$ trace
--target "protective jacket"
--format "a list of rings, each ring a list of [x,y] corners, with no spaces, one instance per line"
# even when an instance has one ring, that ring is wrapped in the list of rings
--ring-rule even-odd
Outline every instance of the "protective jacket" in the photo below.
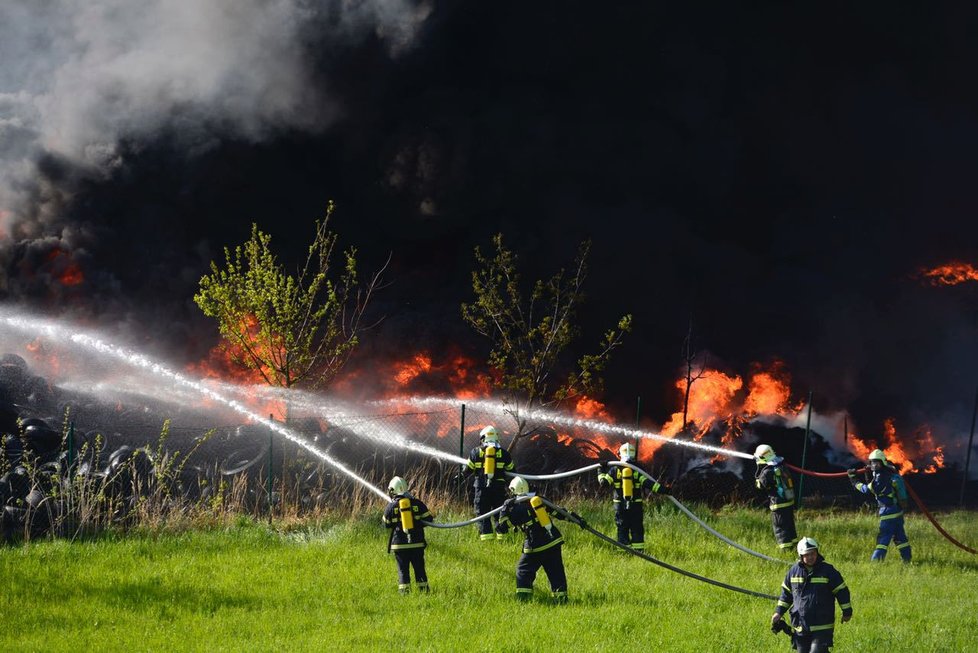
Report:
[[[878,504],[878,513],[881,520],[894,519],[903,516],[901,496],[905,491],[902,480],[897,473],[886,466],[881,466],[879,470],[873,473],[871,481],[867,483],[860,482],[853,480],[853,485],[856,490],[864,494],[873,494]]]
[[[780,616],[789,611],[792,629],[801,636],[834,629],[835,617],[835,602],[838,602],[844,616],[851,616],[853,610],[849,590],[840,573],[819,554],[813,567],[809,569],[800,560],[790,568],[783,581],[779,598],[776,604],[775,612]]]
[[[474,474],[474,486],[477,492],[487,488],[501,491],[505,495],[508,480],[506,472],[513,472],[515,466],[508,451],[501,446],[495,448],[494,457],[495,461],[494,470],[490,475],[487,471],[486,460],[486,446],[479,446],[471,450],[466,468]]]
[[[622,466],[612,466],[605,472],[600,472],[597,476],[599,483],[606,483],[614,488],[614,503],[619,504],[627,500],[624,494],[624,481],[626,468],[632,474],[633,494],[630,502],[641,504],[646,493],[659,493],[662,489],[662,485],[645,474]]]
[[[793,506],[795,498],[792,478],[783,465],[783,458],[777,456],[762,465],[758,465],[755,478],[755,484],[758,489],[767,493],[769,500],[769,506],[772,511]]]
[[[524,533],[523,553],[536,553],[550,549],[563,543],[562,534],[552,521],[549,528],[545,528],[541,523],[537,513],[532,507],[529,501],[517,502],[513,499],[508,499],[503,505],[503,509],[500,515],[500,521],[496,528],[497,532],[507,533],[510,524]],[[552,519],[553,517],[562,518],[558,513],[554,513],[545,505],[541,510],[545,510],[547,515]]]
[[[426,549],[426,543],[424,531],[424,527],[419,520],[432,520],[433,516],[427,506],[420,500],[407,493],[394,496],[392,501],[385,508],[382,519],[385,526],[393,530],[389,549],[393,551],[412,549]],[[405,498],[410,501],[411,519],[413,527],[406,531],[403,527],[400,505],[401,498]]]

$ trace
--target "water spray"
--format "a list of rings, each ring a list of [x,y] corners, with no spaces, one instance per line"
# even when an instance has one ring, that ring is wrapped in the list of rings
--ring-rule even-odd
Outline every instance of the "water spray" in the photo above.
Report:
[[[319,450],[290,429],[274,421],[257,414],[239,402],[224,395],[208,387],[201,382],[190,379],[145,356],[109,344],[91,335],[75,330],[70,330],[45,320],[9,315],[0,316],[0,323],[15,329],[33,334],[43,333],[54,339],[74,343],[100,354],[111,356],[135,368],[142,369],[169,380],[179,386],[191,389],[222,404],[257,423],[262,424],[274,432],[305,449],[320,459],[365,487],[386,502],[388,498],[387,494],[324,452]]]
[[[589,430],[606,434],[619,436],[626,439],[651,439],[712,453],[752,460],[753,456],[747,453],[667,436],[661,434],[634,428],[610,424],[594,420],[576,418],[554,411],[535,409],[521,411],[520,416],[529,419],[551,422],[565,426]],[[460,407],[463,403],[467,406],[488,412],[506,412],[507,405],[499,401],[444,398],[411,397],[400,399],[384,400],[372,403],[377,405],[394,404],[408,404],[424,408],[432,406],[441,406]]]

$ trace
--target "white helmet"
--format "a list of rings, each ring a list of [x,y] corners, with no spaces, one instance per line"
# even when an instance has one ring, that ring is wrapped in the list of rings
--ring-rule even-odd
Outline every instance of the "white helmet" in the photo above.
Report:
[[[813,551],[818,551],[819,546],[815,539],[810,537],[804,537],[797,543],[797,554],[800,556]]]
[[[408,490],[408,484],[401,476],[394,476],[390,481],[388,487],[389,494],[392,496],[405,494]]]
[[[753,455],[756,460],[766,462],[775,457],[775,453],[772,447],[766,444],[761,444],[757,446]]]
[[[527,481],[523,478],[517,476],[512,479],[509,484],[509,489],[512,494],[516,496],[524,495],[529,492],[529,486]]]
[[[619,456],[622,461],[627,461],[634,460],[636,456],[637,450],[636,446],[630,442],[626,442],[619,447]]]
[[[494,426],[490,425],[482,429],[480,433],[480,440],[486,445],[499,446],[499,438],[497,430]]]
[[[885,453],[881,450],[877,448],[870,453],[867,459],[871,461],[875,460],[885,463],[886,459]]]

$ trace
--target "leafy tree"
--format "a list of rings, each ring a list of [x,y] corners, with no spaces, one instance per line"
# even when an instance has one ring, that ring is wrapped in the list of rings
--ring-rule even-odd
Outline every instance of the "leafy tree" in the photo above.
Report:
[[[517,256],[504,246],[502,233],[491,239],[496,253],[491,257],[485,256],[477,246],[475,256],[478,267],[471,275],[475,301],[461,305],[462,318],[478,333],[492,341],[488,362],[497,373],[496,385],[506,392],[509,412],[517,422],[519,438],[526,426],[525,411],[533,407],[556,407],[602,389],[603,379],[601,375],[612,353],[631,329],[632,315],[620,317],[616,326],[605,333],[595,353],[583,355],[573,365],[567,362],[567,348],[579,336],[580,329],[576,322],[578,308],[584,299],[582,288],[587,275],[587,260],[590,250],[590,241],[583,241],[570,271],[560,270],[547,281],[537,280],[528,295],[524,295],[517,267]]]
[[[211,261],[211,273],[202,277],[194,299],[204,314],[217,320],[224,347],[235,362],[257,372],[270,385],[288,388],[296,386],[312,389],[327,386],[341,370],[358,344],[361,333],[376,324],[363,323],[364,313],[374,293],[382,287],[382,275],[389,261],[363,285],[358,278],[355,247],[343,251],[343,266],[335,280],[330,276],[333,271],[331,260],[337,244],[337,235],[326,228],[336,206],[330,200],[324,219],[316,221],[315,235],[304,264],[295,276],[286,273],[270,247],[271,237],[253,224],[250,239],[232,251],[225,248],[225,266],[221,268]]]

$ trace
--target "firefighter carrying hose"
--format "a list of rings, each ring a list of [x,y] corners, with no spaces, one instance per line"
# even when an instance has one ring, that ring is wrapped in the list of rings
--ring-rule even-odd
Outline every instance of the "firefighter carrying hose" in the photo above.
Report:
[[[516,598],[522,602],[532,599],[533,585],[538,570],[543,567],[549,581],[553,600],[557,603],[566,603],[568,599],[566,575],[561,552],[563,540],[562,534],[552,520],[553,516],[563,519],[560,513],[552,513],[539,496],[529,492],[529,486],[525,479],[518,477],[511,479],[509,488],[512,498],[505,501],[500,521],[496,526],[496,533],[505,534],[511,525],[524,532],[523,551],[516,568]],[[517,498],[530,495],[529,501],[516,502]]]
[[[384,524],[391,532],[388,548],[388,553],[394,554],[398,572],[398,589],[400,594],[408,594],[410,590],[410,568],[414,569],[415,582],[420,592],[428,592],[429,588],[424,559],[426,545],[424,527],[419,520],[432,520],[433,516],[425,504],[409,493],[406,481],[398,475],[391,479],[388,488],[388,492],[392,499],[385,509],[382,518]]]
[[[791,549],[798,540],[794,517],[794,507],[795,497],[792,478],[783,465],[783,458],[776,455],[772,447],[766,444],[761,444],[755,450],[754,457],[757,464],[755,479],[756,487],[767,494],[771,513],[773,531],[779,549],[783,551]]]
[[[480,445],[471,450],[465,472],[474,474],[474,507],[476,515],[483,514],[501,506],[506,499],[507,472],[514,472],[514,464],[508,451],[502,447],[496,427],[489,425],[480,431]],[[479,521],[480,540],[502,539],[500,534],[493,534],[493,522],[498,523],[499,516],[495,516]]]
[[[819,552],[819,545],[813,538],[805,537],[798,542],[797,549],[799,561],[790,568],[785,576],[771,621],[772,630],[775,634],[780,631],[792,634],[792,645],[798,653],[827,653],[832,651],[835,616],[835,605],[837,601],[842,611],[841,622],[849,622],[853,613],[849,590],[841,575]],[[787,611],[790,616],[790,627],[781,620]]]
[[[648,476],[629,467],[619,466],[609,467],[603,462],[599,462],[600,468],[597,477],[599,484],[607,484],[613,488],[614,494],[615,521],[617,528],[617,541],[636,550],[645,550],[643,497],[647,491],[664,495],[670,494],[669,488],[653,480]],[[620,461],[635,464],[636,448],[634,444],[626,442],[619,449]]]
[[[893,541],[905,563],[911,562],[912,554],[904,523],[904,509],[907,503],[905,486],[895,469],[888,465],[884,452],[879,449],[870,452],[868,465],[872,476],[868,483],[859,481],[857,468],[848,469],[848,476],[855,489],[864,494],[874,494],[878,505],[879,525],[875,548],[870,560],[881,561],[885,559],[889,543]]]

